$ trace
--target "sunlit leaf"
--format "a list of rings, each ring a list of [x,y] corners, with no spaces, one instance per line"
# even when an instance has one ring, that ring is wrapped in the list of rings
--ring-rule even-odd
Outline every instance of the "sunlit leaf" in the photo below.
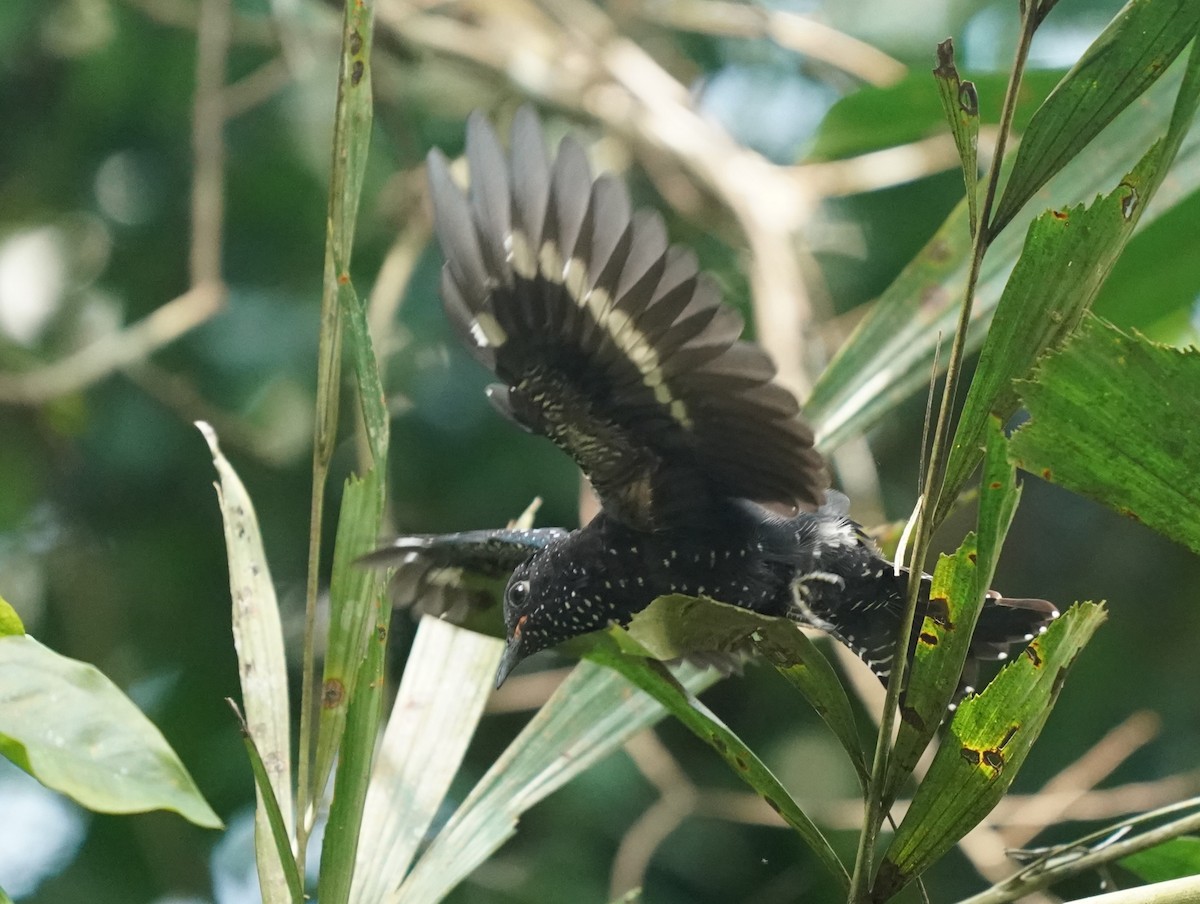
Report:
[[[514,834],[519,815],[617,749],[632,736],[665,716],[664,707],[615,672],[593,662],[581,661],[473,789],[424,852],[398,892],[387,895],[386,904],[436,904]],[[681,684],[694,694],[713,683],[717,673],[684,665],[674,673]]]
[[[1079,602],[1053,623],[1045,634],[1032,641],[1024,653],[1007,665],[982,693],[961,703],[925,779],[921,783],[879,869],[874,890],[876,900],[885,900],[930,866],[985,817],[1007,791],[1052,710],[1070,665],[1106,616],[1102,605]]]
[[[124,694],[94,666],[59,655],[25,634],[0,637],[0,752],[46,786],[64,794],[93,811],[108,813],[131,813],[159,809],[175,810],[193,823],[210,829],[223,827],[160,732]]]
[[[889,764],[889,799],[902,779],[909,774],[940,725],[959,683],[984,598],[991,585],[1003,543],[1020,498],[1013,465],[1009,461],[1008,444],[999,422],[993,418],[989,424],[987,454],[981,482],[977,534],[968,535],[953,558],[942,556],[934,575],[929,614],[924,618],[916,644],[914,670],[902,701],[900,726]],[[945,600],[946,614],[943,618],[939,600]]]
[[[481,716],[504,645],[500,640],[469,631],[428,616],[421,620],[374,766],[363,816],[362,834],[350,900],[362,904],[377,904],[400,885],[447,792]]]
[[[960,307],[970,250],[967,205],[963,201],[919,253],[878,300],[820,377],[805,408],[807,416],[819,422],[818,439],[823,449],[835,448],[848,436],[868,428],[903,399],[927,388],[937,342],[949,343]],[[1130,105],[1104,133],[1052,179],[1038,195],[1039,205],[1061,207],[1112,189],[1146,152],[1146,136],[1161,132],[1173,112],[1179,80],[1169,75],[1154,85],[1137,104]],[[1021,249],[1023,232],[1037,210],[1031,205],[1018,212],[1011,226],[997,237],[985,255],[968,340],[968,351],[981,346],[1002,289]],[[1200,187],[1200,130],[1193,129],[1184,136],[1170,177],[1140,221],[1142,227]]]
[[[216,434],[208,424],[196,423],[210,449],[219,478],[217,493],[223,521],[230,580],[233,640],[238,660],[245,726],[262,758],[272,794],[287,825],[293,825],[289,696],[287,668],[280,614],[254,506],[240,478],[220,450]],[[292,900],[287,880],[277,849],[262,787],[256,785],[255,838],[256,859],[262,893],[267,904]]]
[[[1157,345],[1141,337],[1127,335],[1090,314],[1069,342],[1042,360],[1030,381],[1017,384],[1032,420],[1013,435],[1012,447],[1018,466],[1098,501],[1200,552],[1200,410],[1200,352]]]
[[[24,626],[18,614],[9,603],[0,595],[0,637],[24,634]]]
[[[1200,6],[1192,0],[1131,0],[1093,43],[1033,116],[1024,134],[990,228],[995,232],[1004,227],[1037,191],[1164,73],[1200,28]]]
[[[1090,206],[1043,213],[1030,227],[1022,254],[1005,288],[982,351],[954,439],[938,514],[945,515],[978,461],[987,418],[993,413],[1006,421],[1019,406],[1012,380],[1026,376],[1039,354],[1060,344],[1075,328],[1126,247],[1144,211],[1155,196],[1180,147],[1200,101],[1200,52],[1192,51],[1166,136],[1154,145],[1109,194],[1098,199]]]

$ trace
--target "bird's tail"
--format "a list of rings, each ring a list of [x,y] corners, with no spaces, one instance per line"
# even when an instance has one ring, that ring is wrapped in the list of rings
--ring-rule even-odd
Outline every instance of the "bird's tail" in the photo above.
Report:
[[[888,566],[872,574],[855,587],[854,598],[848,598],[844,590],[825,595],[821,584],[802,586],[821,574],[797,581],[793,588],[795,600],[794,616],[799,620],[823,629],[847,644],[886,685],[892,672],[895,659],[895,641],[907,593],[908,571]],[[1007,598],[989,589],[978,618],[961,681],[962,690],[969,693],[974,687],[981,662],[1005,660],[1024,644],[1041,634],[1059,614],[1056,606],[1044,600]],[[926,617],[944,623],[948,617],[945,600],[931,599],[931,576],[924,575],[918,597],[918,608],[907,652],[911,660]]]

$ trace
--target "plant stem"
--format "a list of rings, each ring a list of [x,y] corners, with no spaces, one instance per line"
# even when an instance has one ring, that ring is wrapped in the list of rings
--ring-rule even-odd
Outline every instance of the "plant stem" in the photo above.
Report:
[[[1185,834],[1200,830],[1200,813],[1195,813],[1130,838],[1096,848],[1066,862],[1040,868],[1036,865],[1027,867],[1010,878],[979,894],[964,900],[959,904],[1007,904],[1070,876],[1091,870],[1100,865],[1129,856]],[[1131,899],[1129,901],[1170,901],[1193,900],[1174,897]],[[1119,898],[1113,897],[1112,904],[1118,904]],[[1150,890],[1143,888],[1131,891],[1144,892]]]
[[[951,350],[946,379],[933,436],[921,507],[917,518],[909,566],[910,576],[904,611],[896,642],[893,670],[889,679],[868,788],[865,819],[858,846],[852,879],[850,901],[859,904],[867,903],[874,867],[875,846],[886,809],[888,765],[900,694],[906,680],[908,639],[911,635],[924,565],[933,534],[938,525],[933,513],[940,500],[948,448],[949,423],[961,371],[974,297],[984,255],[993,237],[990,222],[999,184],[1000,172],[1030,45],[1040,19],[1028,4],[1023,4],[1020,35],[1005,96],[995,153],[990,168],[978,227],[973,238],[972,257],[962,306]]]

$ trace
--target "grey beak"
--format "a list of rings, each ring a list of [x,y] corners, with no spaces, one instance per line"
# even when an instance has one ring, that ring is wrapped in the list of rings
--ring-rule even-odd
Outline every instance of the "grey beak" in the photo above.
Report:
[[[510,639],[500,662],[496,675],[495,688],[499,689],[513,669],[522,659],[520,636],[518,634]]]

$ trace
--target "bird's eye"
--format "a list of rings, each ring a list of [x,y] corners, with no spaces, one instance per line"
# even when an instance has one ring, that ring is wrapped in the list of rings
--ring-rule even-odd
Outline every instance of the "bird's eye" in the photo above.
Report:
[[[525,580],[518,581],[511,585],[508,591],[508,598],[510,603],[518,607],[524,604],[528,596],[529,588],[529,582]]]

